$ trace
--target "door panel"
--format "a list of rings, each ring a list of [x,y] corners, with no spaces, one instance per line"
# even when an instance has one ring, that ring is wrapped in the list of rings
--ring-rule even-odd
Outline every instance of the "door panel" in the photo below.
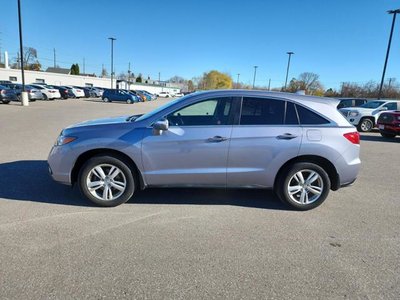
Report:
[[[228,160],[227,177],[227,187],[272,187],[275,179],[276,173],[283,164],[290,159],[298,155],[302,138],[302,129],[297,126],[234,126],[232,130]]]
[[[168,131],[164,131],[161,135],[152,135],[152,129],[147,129],[142,145],[142,157],[145,177],[148,185],[153,186],[216,186],[225,187],[228,149],[232,126],[203,126],[187,127],[171,126]],[[213,138],[218,136],[224,138]]]

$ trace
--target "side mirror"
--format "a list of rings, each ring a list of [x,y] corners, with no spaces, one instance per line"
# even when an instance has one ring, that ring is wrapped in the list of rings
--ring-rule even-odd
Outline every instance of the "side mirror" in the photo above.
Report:
[[[161,135],[163,131],[167,131],[169,127],[169,123],[167,119],[163,119],[158,121],[153,124],[153,135]]]

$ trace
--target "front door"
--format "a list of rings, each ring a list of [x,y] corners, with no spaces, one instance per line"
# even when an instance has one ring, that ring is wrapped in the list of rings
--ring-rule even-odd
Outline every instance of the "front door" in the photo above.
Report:
[[[169,130],[163,131],[161,135],[152,135],[152,129],[148,128],[142,143],[142,155],[144,174],[147,184],[151,186],[214,186],[225,187],[228,150],[232,127],[233,118],[232,113],[232,99],[228,97],[203,100],[179,109],[166,117],[169,123]]]

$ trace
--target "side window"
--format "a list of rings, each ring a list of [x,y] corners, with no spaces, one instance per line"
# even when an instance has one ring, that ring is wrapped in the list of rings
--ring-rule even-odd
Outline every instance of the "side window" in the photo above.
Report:
[[[232,103],[232,98],[220,98],[204,100],[190,105],[180,109],[172,113],[167,116],[170,126],[196,126],[219,125],[228,125],[232,124],[230,118]]]
[[[285,105],[285,101],[267,99],[263,98],[254,98],[246,97],[243,98],[241,114],[240,121],[240,125],[280,125],[284,124]]]
[[[297,115],[294,104],[291,102],[287,102],[286,112],[285,123],[287,125],[299,125],[299,123]]]
[[[388,110],[397,110],[397,103],[393,102],[394,103],[388,103],[385,105],[384,106],[385,108],[386,106]]]
[[[355,100],[355,105],[358,106],[362,105],[363,104],[367,102],[364,100]]]
[[[315,113],[299,105],[295,105],[299,116],[301,126],[302,125],[318,125],[329,124],[329,121]]]

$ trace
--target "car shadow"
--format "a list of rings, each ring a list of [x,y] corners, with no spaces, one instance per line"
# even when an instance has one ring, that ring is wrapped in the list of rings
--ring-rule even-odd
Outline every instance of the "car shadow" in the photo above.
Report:
[[[80,206],[94,206],[87,200],[82,197],[76,187],[72,188],[53,181],[48,172],[48,166],[46,161],[40,160],[24,160],[20,161],[9,162],[0,164],[0,199],[36,202],[54,204]],[[182,205],[228,205],[266,209],[279,210],[288,210],[290,209],[280,202],[273,192],[268,190],[244,189],[211,189],[205,188],[201,189],[195,188],[154,188],[137,192],[133,198],[126,203],[129,204],[159,204]]]
[[[386,138],[380,135],[364,135],[364,134],[360,136],[361,140],[364,141],[382,142],[398,143],[400,142],[400,138],[396,137],[397,138]]]

